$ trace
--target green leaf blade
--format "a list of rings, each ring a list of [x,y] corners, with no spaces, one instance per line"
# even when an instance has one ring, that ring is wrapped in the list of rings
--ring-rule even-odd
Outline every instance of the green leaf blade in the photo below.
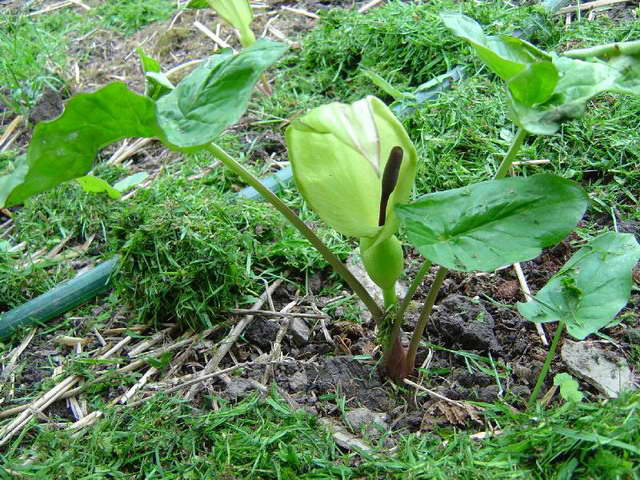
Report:
[[[481,26],[474,20],[459,13],[444,12],[439,15],[444,24],[457,36],[467,41],[475,50],[479,58],[497,75],[508,83],[512,95],[521,102],[530,105],[547,100],[553,92],[558,81],[558,74],[551,62],[551,58],[548,54],[529,43],[516,37],[506,35],[494,36],[485,35]]]
[[[75,95],[66,105],[63,114],[53,121],[40,123],[36,127],[25,158],[9,176],[0,178],[0,205],[9,206],[21,203],[30,196],[50,189],[61,183],[84,175],[92,168],[94,159],[100,148],[127,137],[155,137],[161,135],[156,120],[153,101],[129,90],[124,83],[117,82],[108,85],[92,93]]]
[[[429,260],[450,269],[462,271],[492,271],[502,266],[534,258],[541,253],[542,248],[555,244],[566,236],[575,226],[586,210],[587,196],[581,187],[572,182],[553,175],[543,174],[525,178],[510,178],[479,183],[462,188],[429,194],[408,205],[396,205],[396,212],[406,227],[410,242]]]
[[[536,295],[533,302],[518,303],[517,308],[524,317],[533,322],[540,323],[565,320],[568,332],[576,339],[581,340],[607,326],[622,308],[627,304],[632,284],[631,272],[640,257],[640,246],[633,235],[610,232],[595,238],[587,245],[576,252],[560,271]]]
[[[284,55],[288,48],[285,44],[262,39],[258,41],[252,46],[235,55],[228,51],[212,56],[178,84],[175,89],[158,100],[157,105],[157,114],[159,123],[170,146],[181,148],[201,147],[211,142],[225,129],[237,121],[246,111],[253,89],[263,72]]]
[[[75,179],[81,186],[85,192],[97,194],[98,193],[105,193],[112,199],[116,200],[121,197],[121,193],[104,180],[94,176],[89,175],[81,177]]]
[[[583,397],[582,393],[579,389],[579,385],[577,381],[567,373],[561,373],[554,376],[554,385],[560,387],[560,394],[563,399],[568,402],[574,402],[578,403],[582,401]]]

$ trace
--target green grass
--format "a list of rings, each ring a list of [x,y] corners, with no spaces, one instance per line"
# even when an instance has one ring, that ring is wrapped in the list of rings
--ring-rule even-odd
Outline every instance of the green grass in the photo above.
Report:
[[[45,86],[57,91],[63,86],[64,81],[57,72],[66,68],[67,60],[65,53],[66,43],[64,37],[57,32],[52,32],[25,16],[4,15],[0,16],[0,86],[0,99],[6,106],[19,113],[23,113],[34,105]]]
[[[372,479],[387,478],[410,479],[566,479],[575,478],[624,479],[636,478],[640,473],[640,429],[638,423],[640,396],[638,393],[604,403],[566,404],[532,414],[512,413],[506,405],[490,406],[485,416],[498,425],[502,433],[478,442],[471,440],[467,431],[439,430],[420,436],[402,434],[395,439],[397,447],[393,454],[385,447],[374,448],[371,454],[358,455],[341,451],[314,417],[301,410],[293,411],[276,395],[269,395],[263,399],[253,396],[235,405],[221,403],[219,410],[196,410],[174,398],[159,397],[136,409],[118,408],[107,410],[105,418],[89,429],[79,438],[33,426],[24,433],[22,441],[29,440],[27,448],[16,448],[21,442],[17,440],[3,454],[3,467],[20,472],[22,478],[197,479],[201,478],[248,479]],[[31,464],[22,466],[26,458],[32,458]],[[6,471],[1,478],[12,478]]]
[[[120,0],[112,0],[100,4],[93,13],[98,24],[106,28],[125,34],[131,34],[152,23],[169,19],[176,11],[176,5],[174,1],[168,0],[148,0],[142,1]]]
[[[105,29],[126,35],[130,35],[154,22],[168,19],[176,12],[175,2],[168,0],[146,0],[142,2],[127,0],[106,1],[87,12],[81,9],[66,8],[31,17],[27,14],[36,10],[8,10],[0,18],[0,101],[16,113],[24,114],[34,107],[43,90],[47,87],[57,91],[63,89],[70,76],[69,72],[70,64],[67,52],[71,45],[76,46],[77,39],[96,29]]]

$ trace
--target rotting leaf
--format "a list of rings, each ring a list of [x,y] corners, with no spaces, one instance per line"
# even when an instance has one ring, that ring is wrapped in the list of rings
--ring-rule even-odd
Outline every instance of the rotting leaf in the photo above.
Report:
[[[539,291],[532,302],[518,303],[517,307],[519,312],[530,321],[539,323],[565,320],[568,332],[575,338],[581,340],[607,326],[627,303],[630,294],[632,282],[632,270],[640,257],[640,246],[632,234],[609,232],[595,238],[576,252],[557,274]]]

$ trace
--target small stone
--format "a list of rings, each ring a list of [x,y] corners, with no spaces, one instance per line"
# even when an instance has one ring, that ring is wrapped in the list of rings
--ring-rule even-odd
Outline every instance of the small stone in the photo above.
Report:
[[[241,378],[232,378],[226,386],[225,393],[228,398],[232,400],[240,400],[246,397],[252,393],[255,389],[254,385],[248,380]]]
[[[530,388],[525,385],[514,385],[511,389],[511,393],[515,396],[522,399],[527,399],[531,395],[531,391]]]
[[[296,392],[301,391],[305,391],[308,384],[308,378],[305,371],[297,371],[290,377],[289,382],[289,386],[291,391]]]
[[[386,414],[375,412],[363,407],[348,411],[345,415],[345,420],[353,432],[357,434],[364,431],[369,438],[376,439],[380,437],[389,428],[386,419]]]
[[[300,318],[294,317],[291,323],[289,330],[294,341],[299,347],[306,345],[309,341],[310,336],[311,332],[308,326],[304,320]]]
[[[498,400],[499,394],[499,387],[496,385],[490,385],[479,390],[478,395],[478,399],[483,402],[492,403]]]
[[[276,338],[279,328],[278,324],[270,320],[258,317],[247,328],[244,333],[244,338],[251,343],[258,346],[264,351],[270,351],[272,345]]]
[[[602,349],[595,343],[586,341],[578,342],[565,341],[560,354],[570,373],[582,379],[593,386],[609,398],[617,398],[622,391],[635,389],[631,372],[625,359],[613,352]]]

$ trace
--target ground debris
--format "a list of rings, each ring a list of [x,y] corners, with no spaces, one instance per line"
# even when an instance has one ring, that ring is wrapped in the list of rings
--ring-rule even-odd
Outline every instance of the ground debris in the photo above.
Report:
[[[613,352],[601,348],[597,343],[585,341],[579,342],[565,341],[560,354],[570,373],[582,379],[593,386],[609,398],[617,398],[622,391],[635,389],[631,372],[625,359]]]
[[[289,330],[295,344],[301,347],[309,343],[311,332],[308,326],[304,320],[300,318],[294,317],[291,322]]]
[[[385,413],[373,412],[365,407],[361,407],[348,411],[345,415],[345,421],[354,433],[359,433],[364,431],[369,438],[378,439],[389,427],[386,421],[387,416]]]
[[[433,317],[433,325],[444,337],[455,344],[467,349],[498,352],[502,350],[495,335],[495,323],[493,318],[480,301],[454,294],[445,298],[439,305],[434,308]]]

